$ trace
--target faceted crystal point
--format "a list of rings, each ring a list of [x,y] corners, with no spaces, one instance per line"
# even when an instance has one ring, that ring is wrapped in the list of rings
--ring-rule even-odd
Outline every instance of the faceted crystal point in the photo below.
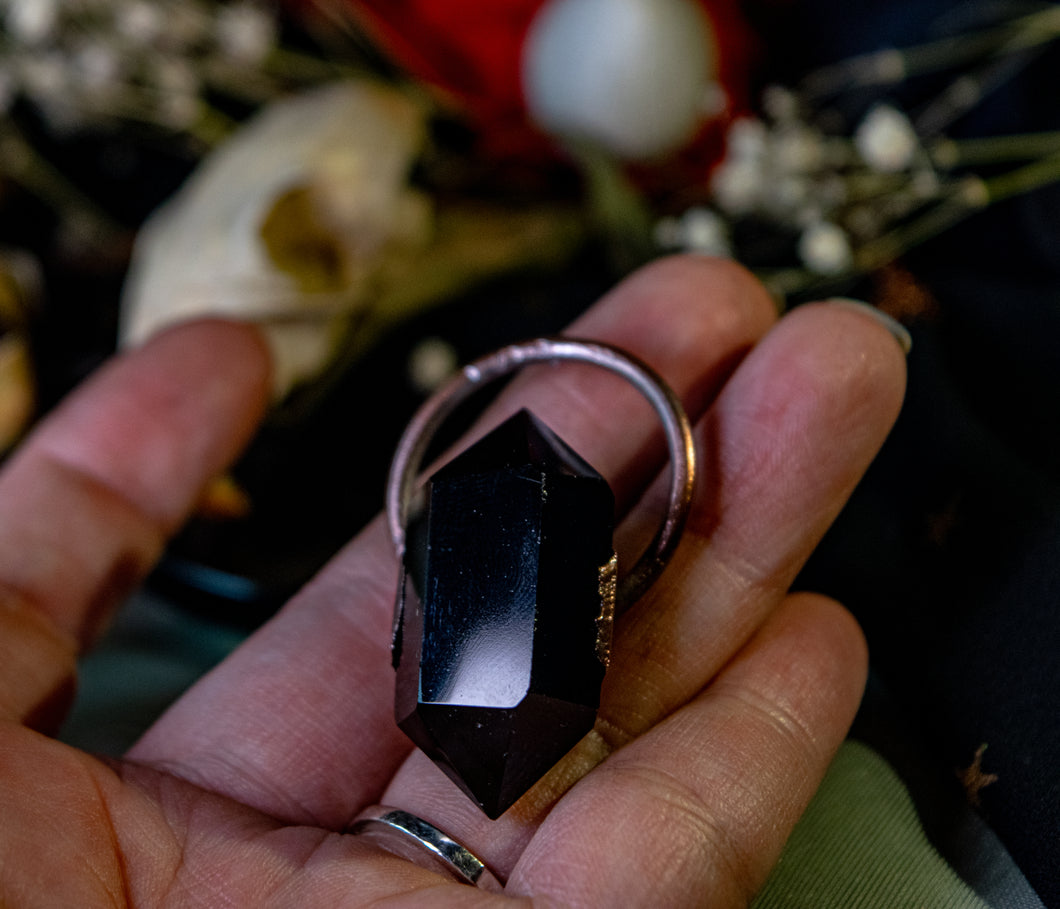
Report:
[[[604,478],[528,411],[521,411],[437,472],[427,483],[425,513],[408,529],[394,640],[394,661],[397,672],[396,715],[399,727],[492,818],[501,815],[593,727],[605,668],[597,652],[609,607],[602,579],[612,558],[613,495]]]

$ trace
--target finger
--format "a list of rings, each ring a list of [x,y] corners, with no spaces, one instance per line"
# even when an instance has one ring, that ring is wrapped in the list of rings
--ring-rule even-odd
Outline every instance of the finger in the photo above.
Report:
[[[205,483],[231,461],[250,436],[268,400],[268,367],[264,349],[254,330],[215,321],[175,329],[105,367],[55,411],[24,444],[0,474],[0,672],[4,717],[29,718],[67,683],[77,649],[95,635],[108,611],[152,566],[164,542],[189,511]]]
[[[898,415],[904,394],[905,354],[879,322],[843,305],[819,304],[794,310],[745,361],[698,429],[703,473],[681,550],[668,570],[668,581],[639,601],[617,633],[614,673],[608,677],[604,716],[613,745],[639,733],[690,697],[756,629],[792,582],[878,452]],[[706,613],[682,606],[699,598],[710,605]],[[644,525],[643,509],[628,524]]]
[[[746,906],[763,883],[793,827],[818,786],[855,713],[865,681],[867,657],[862,636],[851,616],[831,601],[810,594],[790,597],[706,691],[626,748],[618,752],[574,788],[551,812],[513,872],[507,892],[554,900],[558,905]]]
[[[393,723],[393,671],[390,666],[389,641],[397,573],[391,544],[378,521],[345,551],[273,621],[176,705],[131,752],[130,757],[159,764],[204,786],[237,797],[278,817],[340,827],[364,804],[376,801],[410,745]],[[774,309],[758,283],[735,265],[702,259],[662,261],[621,286],[570,330],[622,345],[660,369],[693,411],[701,411],[733,366],[773,321]],[[504,396],[507,410],[528,405],[613,481],[622,497],[630,498],[642,482],[633,466],[657,443],[656,417],[633,390],[600,371],[565,368],[529,370]]]
[[[788,316],[747,356],[696,430],[704,469],[682,543],[661,581],[619,621],[595,732],[498,823],[488,823],[421,753],[412,753],[382,800],[414,811],[460,840],[484,851],[484,857],[502,872],[514,863],[543,813],[568,786],[602,758],[651,727],[696,694],[767,618],[871,461],[895,419],[902,397],[904,365],[901,349],[877,321],[842,306],[806,306]],[[656,505],[648,500],[631,514],[626,524],[643,527]]]

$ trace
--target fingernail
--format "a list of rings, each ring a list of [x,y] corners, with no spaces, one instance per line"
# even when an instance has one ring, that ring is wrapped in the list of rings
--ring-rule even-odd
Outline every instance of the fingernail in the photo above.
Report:
[[[904,353],[908,356],[912,348],[912,337],[908,329],[892,317],[878,308],[863,301],[847,298],[835,298],[828,301],[831,305],[837,305],[852,309],[870,316],[887,329],[896,340]]]

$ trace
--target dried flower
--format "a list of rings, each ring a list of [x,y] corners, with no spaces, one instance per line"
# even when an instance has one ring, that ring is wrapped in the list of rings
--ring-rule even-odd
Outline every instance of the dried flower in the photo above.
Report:
[[[0,98],[0,112],[9,110],[14,97],[28,97],[55,130],[67,131],[125,119],[155,125],[168,132],[193,133],[200,125],[214,97],[240,91],[240,86],[261,86],[263,77],[259,68],[279,39],[275,8],[270,0],[157,0],[84,0],[64,3],[57,0],[0,0],[4,38],[0,45],[0,71],[7,77]],[[226,78],[222,86],[211,80],[222,70]],[[211,141],[215,136],[203,133],[196,137]],[[262,101],[259,92],[249,100]]]
[[[871,109],[856,130],[854,137],[855,146],[862,157],[871,168],[882,173],[897,173],[911,167],[921,145],[910,119],[902,112],[889,104],[878,104]]]
[[[679,218],[671,217],[661,219],[655,226],[655,240],[660,247],[670,249],[728,258],[732,258],[732,251],[727,223],[718,213],[709,208],[696,206],[688,209]]]
[[[275,45],[277,40],[277,30],[274,18],[261,5],[251,2],[237,2],[224,7],[219,11],[216,26],[216,35],[219,46],[223,53],[238,63],[253,65],[261,61]]]
[[[156,41],[165,28],[165,17],[160,6],[147,0],[130,0],[119,5],[114,12],[114,21],[117,34],[139,44],[149,44]]]
[[[59,17],[59,5],[57,0],[7,0],[4,21],[5,30],[16,40],[27,45],[34,46],[42,44],[51,38],[56,28]]]
[[[714,200],[723,211],[737,217],[752,213],[759,205],[765,188],[764,171],[760,163],[752,159],[726,159],[716,168],[711,176],[710,187]]]
[[[853,266],[853,253],[849,238],[846,232],[836,224],[822,221],[808,227],[801,235],[798,242],[798,254],[804,265],[813,273],[825,276],[833,276],[842,274]]]
[[[429,337],[422,340],[414,347],[409,356],[407,365],[409,382],[416,390],[425,395],[437,390],[459,368],[459,355],[451,343],[439,337]]]

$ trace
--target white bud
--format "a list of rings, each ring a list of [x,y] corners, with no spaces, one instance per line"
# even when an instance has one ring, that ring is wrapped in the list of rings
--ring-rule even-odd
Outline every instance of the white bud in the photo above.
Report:
[[[9,34],[18,41],[31,45],[35,45],[43,43],[53,36],[57,24],[59,11],[57,0],[12,0],[8,6],[4,20],[5,27]]]
[[[121,76],[122,62],[115,47],[109,46],[101,42],[86,43],[73,55],[77,76],[86,88],[97,91],[114,86]]]
[[[726,160],[716,167],[709,182],[714,200],[723,211],[736,216],[749,214],[760,204],[766,183],[762,169],[755,161]]]
[[[768,182],[764,197],[765,206],[774,214],[781,217],[802,209],[810,202],[811,194],[811,187],[808,179],[800,175],[783,174],[773,178]]]
[[[885,220],[878,208],[868,204],[860,204],[851,207],[847,213],[844,222],[853,235],[864,239],[877,237],[882,232],[885,226]]]
[[[276,42],[277,36],[275,22],[266,10],[252,2],[237,2],[222,8],[218,14],[217,25],[217,41],[222,51],[238,62],[248,64],[260,62],[269,52]]]
[[[765,155],[768,144],[768,130],[765,124],[756,118],[744,116],[734,120],[729,127],[726,136],[726,154],[728,158],[750,159],[759,160]]]
[[[797,96],[788,88],[775,84],[766,87],[762,94],[762,108],[768,117],[777,123],[789,123],[797,120],[799,116],[800,104]]]
[[[410,353],[407,366],[409,380],[415,389],[425,394],[429,394],[434,391],[456,372],[459,364],[458,355],[454,347],[444,339],[436,337],[429,337],[419,342]]]
[[[780,129],[774,133],[772,144],[772,158],[774,165],[780,172],[806,174],[819,169],[825,161],[825,143],[820,133],[812,128],[796,124],[791,124]]]
[[[160,7],[146,0],[133,0],[133,2],[121,2],[115,11],[115,24],[119,34],[139,44],[153,43],[165,27],[164,13]]]
[[[66,95],[69,82],[65,58],[57,52],[33,54],[20,60],[20,75],[22,84],[35,102],[39,103],[60,100]]]
[[[680,219],[670,216],[666,216],[657,221],[653,229],[653,237],[656,245],[662,249],[672,250],[681,248],[683,244],[683,234]]]
[[[938,175],[931,169],[924,168],[915,172],[910,181],[910,186],[914,195],[919,199],[930,199],[936,197],[942,188]]]
[[[837,275],[849,270],[853,264],[853,254],[849,239],[844,230],[834,223],[823,221],[808,227],[801,235],[798,242],[798,254],[805,266],[811,271],[817,274],[831,276]]]
[[[691,252],[722,257],[731,257],[732,253],[726,223],[717,213],[707,208],[699,207],[692,207],[685,212],[680,220],[680,231],[683,247]]]
[[[854,141],[857,149],[870,168],[883,173],[895,173],[910,168],[917,153],[919,141],[912,124],[906,115],[892,106],[881,104],[872,108],[855,131]]]
[[[148,72],[151,82],[160,92],[178,95],[188,95],[197,96],[200,89],[200,78],[194,67],[188,60],[175,56],[166,56],[156,55],[151,58]]]

